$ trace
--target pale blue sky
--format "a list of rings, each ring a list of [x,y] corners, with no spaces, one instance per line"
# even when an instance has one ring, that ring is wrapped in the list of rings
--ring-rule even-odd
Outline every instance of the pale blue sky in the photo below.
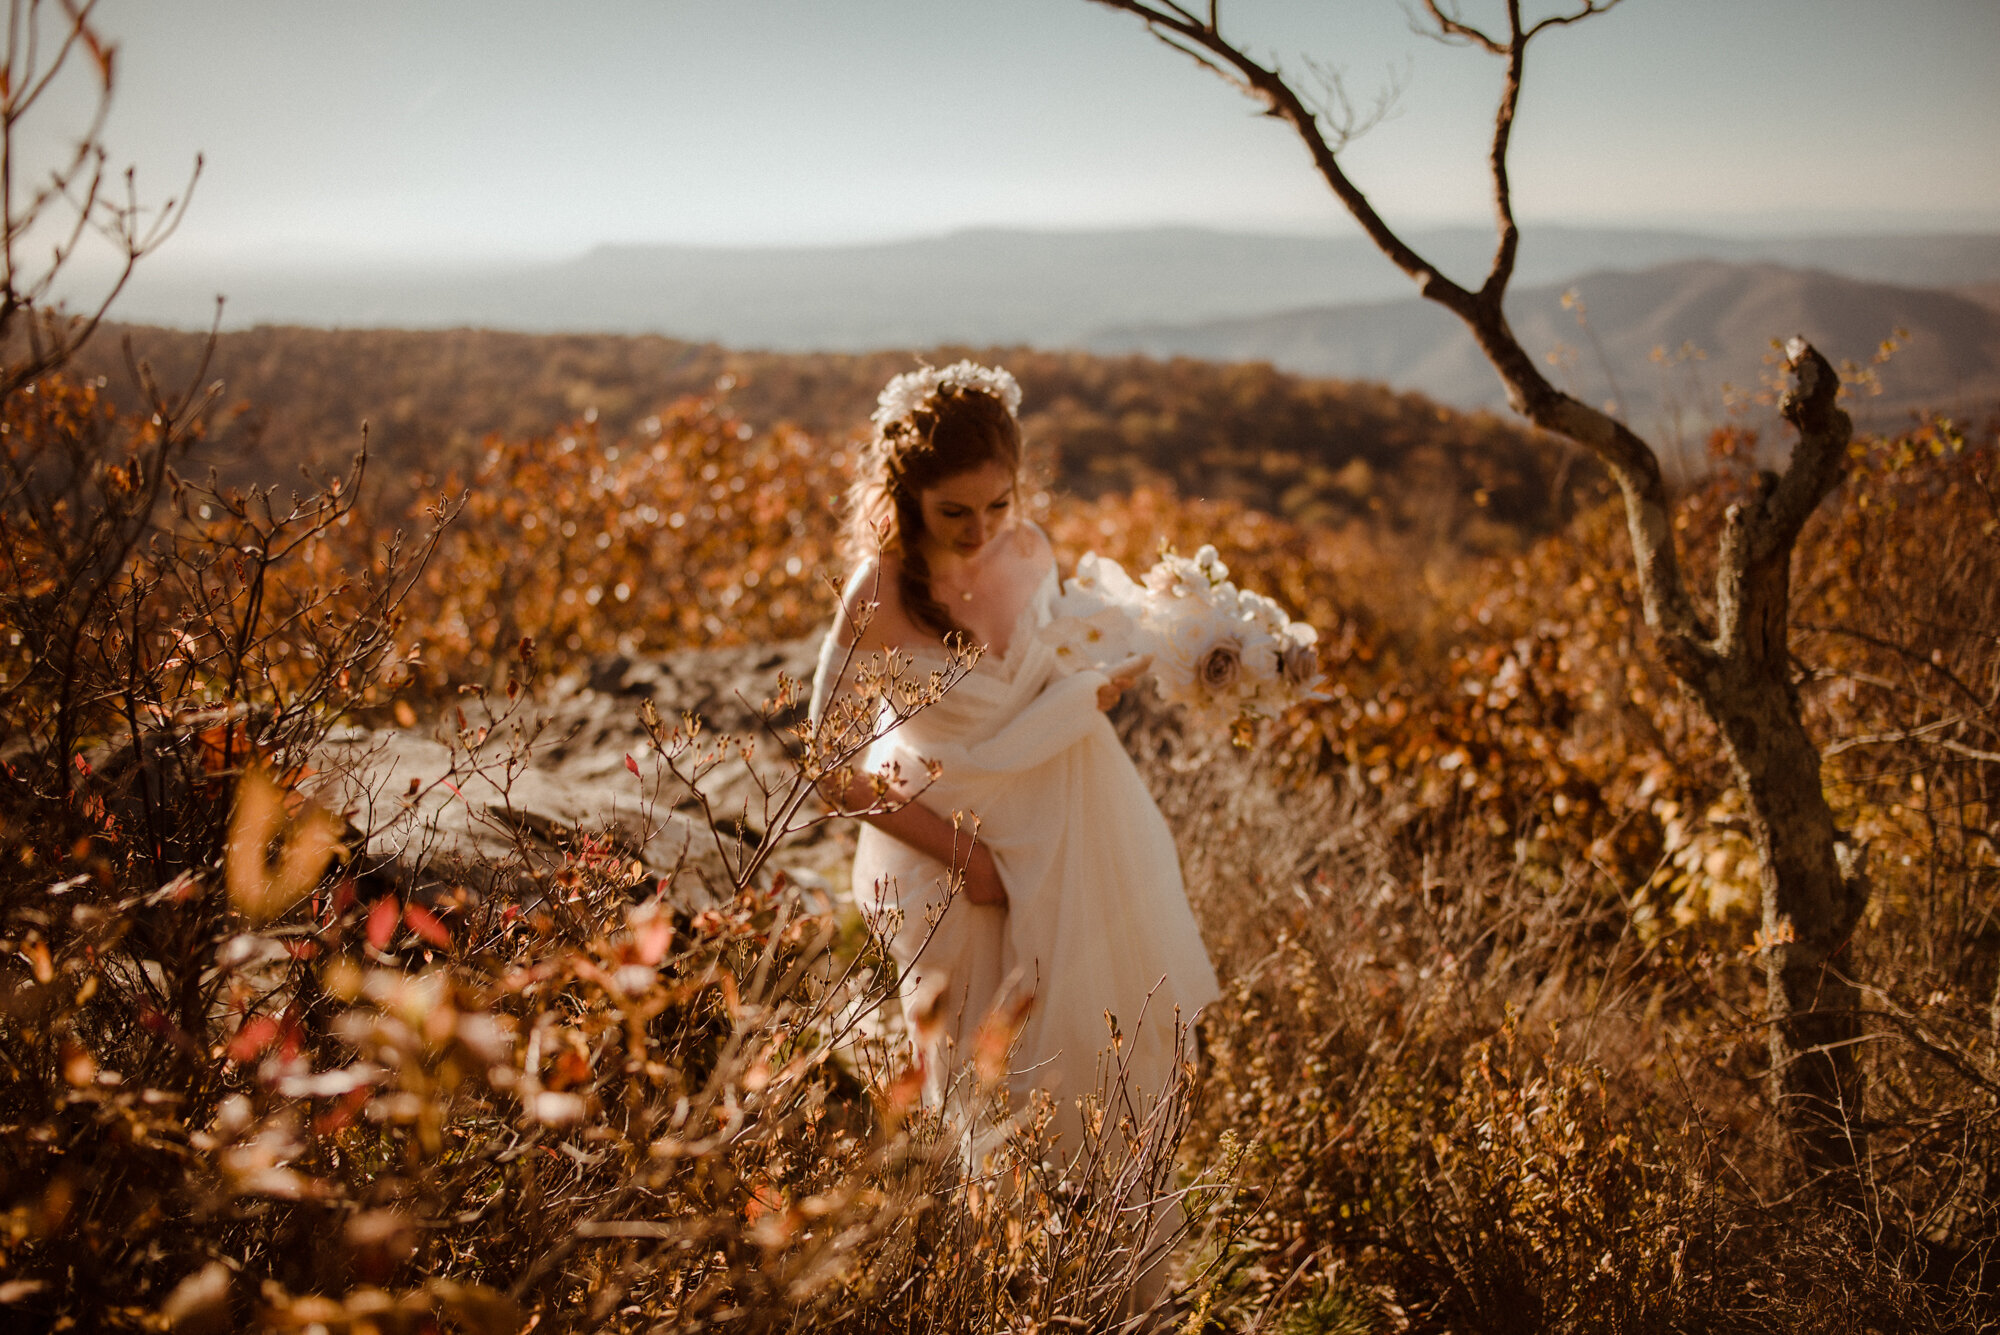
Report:
[[[172,249],[185,260],[485,259],[572,255],[600,242],[812,243],[903,237],[977,225],[1068,227],[1172,222],[1281,231],[1344,226],[1290,133],[1126,18],[1080,0],[293,0],[102,0],[102,26],[121,43],[122,87],[105,137],[118,161],[138,164],[143,195],[173,191],[196,150],[209,158],[194,209]],[[1518,206],[1523,217],[1735,230],[2000,229],[2000,1],[1973,0],[1629,0],[1612,15],[1547,37],[1534,51],[1515,153]],[[1397,0],[1235,0],[1224,5],[1225,28],[1296,69],[1301,52],[1341,67],[1362,92],[1402,76],[1399,112],[1348,151],[1351,172],[1393,218],[1411,225],[1485,218],[1483,159],[1498,62],[1415,37]]]

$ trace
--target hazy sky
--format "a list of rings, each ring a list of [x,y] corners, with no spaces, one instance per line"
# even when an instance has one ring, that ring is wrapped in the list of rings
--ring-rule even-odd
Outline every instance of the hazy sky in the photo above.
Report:
[[[1290,132],[1123,16],[1078,0],[102,0],[102,27],[120,43],[120,90],[105,137],[117,161],[137,164],[142,196],[173,192],[197,150],[209,162],[175,252],[186,260],[476,259],[574,254],[600,242],[796,243],[895,238],[981,224],[1062,227],[1173,222],[1286,231],[1343,226]],[[1527,218],[1764,230],[2000,228],[2000,9],[1996,0],[1627,0],[1613,15],[1546,36],[1533,51],[1515,152],[1518,209]],[[1347,152],[1351,172],[1393,218],[1412,224],[1485,218],[1483,156],[1499,68],[1487,55],[1418,38],[1396,0],[1224,0],[1224,29],[1300,72],[1308,55],[1341,70],[1360,95],[1399,80],[1397,113]],[[47,148],[71,128],[52,113],[38,124]],[[1463,0],[1469,16],[1497,9],[1496,0]]]

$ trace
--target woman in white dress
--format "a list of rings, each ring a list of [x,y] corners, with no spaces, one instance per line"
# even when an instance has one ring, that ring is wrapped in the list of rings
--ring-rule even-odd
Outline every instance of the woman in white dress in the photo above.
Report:
[[[1080,1096],[1102,1093],[1113,1117],[1143,1109],[1172,1079],[1178,1036],[1220,992],[1185,896],[1174,839],[1104,714],[1146,663],[1067,674],[1039,634],[1059,585],[1048,537],[1019,512],[1019,389],[1008,372],[964,362],[896,377],[884,391],[855,490],[852,523],[859,557],[822,654],[811,707],[816,720],[868,657],[896,650],[918,663],[946,661],[954,637],[982,648],[974,668],[943,697],[874,743],[864,768],[874,774],[893,764],[902,777],[885,804],[864,776],[832,798],[846,810],[865,811],[851,883],[864,912],[895,926],[888,944],[903,974],[902,1001],[925,1068],[927,1102],[943,1100],[984,1019],[1005,996],[1033,994],[1007,1076],[1017,1103],[1038,1089],[1054,1095],[1059,1152],[1075,1153],[1081,1139]],[[1114,1063],[1107,1014],[1122,1036]]]

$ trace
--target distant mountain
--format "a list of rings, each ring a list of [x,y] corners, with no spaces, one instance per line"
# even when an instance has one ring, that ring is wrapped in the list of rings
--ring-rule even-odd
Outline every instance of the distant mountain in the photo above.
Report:
[[[444,269],[357,269],[200,265],[178,259],[170,249],[143,265],[115,312],[123,320],[176,327],[207,327],[217,292],[228,296],[227,327],[279,324],[375,328],[480,327],[532,332],[654,333],[745,348],[846,351],[935,346],[940,343],[1075,345],[1104,328],[1217,321],[1305,307],[1384,301],[1408,295],[1410,283],[1360,237],[1258,235],[1180,228],[1062,232],[981,229],[901,242],[802,249],[608,245],[560,263]],[[1524,231],[1517,282],[1527,286],[1565,282],[1580,274],[1697,259],[1810,267],[1860,280],[1935,287],[2000,283],[2000,235],[1751,237],[1532,225]],[[1492,244],[1486,229],[1467,227],[1414,232],[1410,240],[1445,271],[1470,281],[1484,269]]]
[[[1724,388],[1753,393],[1768,374],[1771,340],[1802,332],[1832,359],[1866,364],[1895,329],[1909,334],[1879,374],[1882,393],[1855,400],[1856,415],[1881,422],[1917,408],[1984,411],[2000,403],[2000,310],[1954,292],[1859,280],[1820,270],[1696,260],[1628,272],[1596,272],[1562,283],[1516,289],[1508,302],[1508,320],[1528,351],[1547,360],[1552,380],[1589,401],[1616,404],[1633,423],[1647,429],[1676,414],[1710,419],[1722,408]],[[1504,407],[1502,385],[1457,320],[1434,304],[1413,298],[1396,302],[1299,309],[1269,316],[1104,330],[1087,340],[1093,350],[1232,361],[1261,360],[1304,375],[1381,380],[1462,407]],[[1587,328],[1563,299],[1572,289],[1580,297]]]
[[[1979,304],[2000,312],[2000,282],[1967,284],[1956,289],[1959,294]]]

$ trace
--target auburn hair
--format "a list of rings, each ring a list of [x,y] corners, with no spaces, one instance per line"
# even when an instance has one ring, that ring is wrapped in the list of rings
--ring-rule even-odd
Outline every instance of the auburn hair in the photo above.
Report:
[[[924,532],[920,493],[962,474],[995,462],[1017,477],[1022,451],[1018,420],[1000,399],[980,389],[960,385],[940,388],[917,410],[879,425],[866,450],[850,497],[849,552],[857,564],[877,555],[898,559],[897,593],[912,622],[944,639],[969,633],[932,592],[929,567],[918,540]]]

